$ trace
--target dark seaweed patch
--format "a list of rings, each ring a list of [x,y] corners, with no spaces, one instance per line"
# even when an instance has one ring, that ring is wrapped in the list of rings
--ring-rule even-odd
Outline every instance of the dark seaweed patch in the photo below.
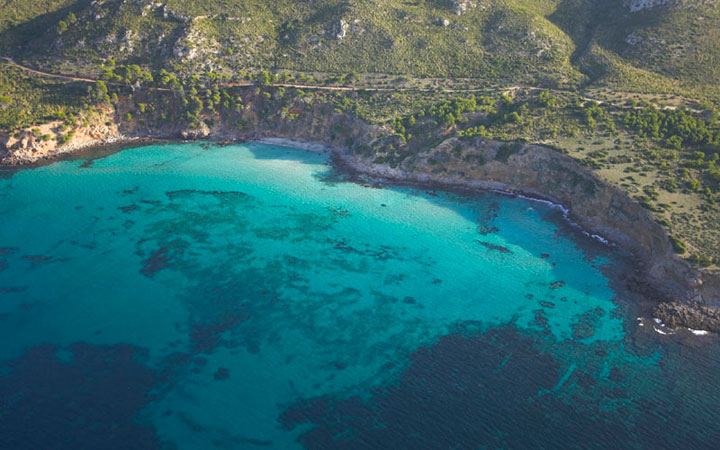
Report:
[[[168,198],[172,200],[176,197],[192,195],[192,194],[209,195],[221,197],[233,196],[242,197],[247,197],[248,195],[242,192],[236,191],[217,191],[195,190],[191,190],[182,190],[170,191],[165,193]]]
[[[477,242],[484,247],[492,251],[496,251],[505,254],[512,254],[513,252],[509,249],[505,247],[486,242],[478,240]]]
[[[227,310],[211,321],[193,324],[190,333],[190,339],[193,344],[193,350],[196,352],[210,354],[218,345],[231,345],[221,336],[228,330],[230,330],[242,323],[246,320],[246,314],[244,308],[240,307],[235,310]]]
[[[142,262],[143,266],[141,270],[141,273],[147,276],[152,276],[159,271],[171,267],[173,261],[181,256],[189,245],[187,242],[181,239],[175,239],[166,246],[164,246],[155,251],[151,256]]]
[[[228,379],[230,375],[229,370],[230,369],[224,368],[219,368],[213,375],[214,379],[219,381]]]
[[[572,325],[573,331],[573,337],[576,339],[584,339],[593,336],[598,325],[605,313],[604,309],[598,307],[593,310],[581,315],[577,317],[577,321]]]
[[[9,287],[5,286],[7,287],[0,287],[0,294],[7,293],[17,293],[26,291],[28,288],[28,286],[24,286],[16,287],[13,286]]]
[[[33,347],[23,357],[0,364],[0,448],[13,449],[124,449],[131,443],[133,449],[154,449],[160,447],[160,442],[150,426],[140,424],[135,420],[138,413],[153,397],[151,391],[157,380],[152,371],[137,361],[144,356],[143,350],[127,345],[99,346],[77,343],[65,349],[49,345]],[[69,351],[71,357],[60,357],[63,351]]]
[[[38,255],[24,255],[22,259],[30,262],[33,269],[40,265],[44,263],[49,263],[53,261],[53,257]]]
[[[128,213],[136,210],[140,208],[136,205],[130,205],[128,206],[123,206],[116,208],[119,210],[125,213]]]
[[[411,356],[412,363],[397,383],[376,390],[369,402],[356,398],[344,400],[327,397],[304,400],[287,409],[279,420],[288,429],[309,421],[317,426],[299,438],[307,448],[385,448],[402,449],[435,448],[475,448],[482,447],[527,448],[526,437],[543,435],[546,420],[542,409],[530,406],[529,400],[542,401],[551,396],[537,398],[538,392],[553,386],[558,381],[559,365],[551,356],[533,349],[532,340],[508,328],[492,330],[480,336],[470,337],[457,334],[443,337],[435,346],[420,349]]]
[[[480,332],[459,333],[443,337],[433,346],[420,349],[410,356],[411,364],[395,382],[375,389],[368,400],[357,397],[341,398],[331,395],[301,400],[287,408],[278,420],[289,430],[306,423],[313,427],[298,439],[307,449],[439,449],[510,448],[514,449],[627,448],[631,443],[640,448],[715,448],[711,445],[718,432],[706,428],[700,433],[693,422],[666,420],[669,414],[683,403],[670,403],[666,392],[660,392],[655,400],[633,399],[626,386],[620,385],[624,378],[620,369],[614,367],[607,378],[597,378],[581,367],[562,367],[553,355],[556,351],[573,353],[586,345],[573,342],[555,343],[549,352],[538,336],[522,332],[511,326]],[[604,365],[603,356],[586,361],[598,369]],[[605,407],[616,402],[616,407]]]
[[[147,259],[143,261],[143,267],[140,272],[147,276],[151,276],[155,273],[159,271],[169,267],[170,259],[168,255],[168,247],[162,247],[156,251]]]

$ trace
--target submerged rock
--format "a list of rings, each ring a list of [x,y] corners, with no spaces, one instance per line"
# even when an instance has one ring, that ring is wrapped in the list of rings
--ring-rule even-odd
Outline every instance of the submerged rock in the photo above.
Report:
[[[214,377],[214,379],[219,381],[221,380],[225,380],[229,378],[229,369],[225,368],[220,368],[215,372]]]
[[[497,251],[504,254],[512,254],[513,252],[509,249],[505,247],[486,242],[485,242],[478,240],[477,242],[484,247],[488,249],[493,251]]]

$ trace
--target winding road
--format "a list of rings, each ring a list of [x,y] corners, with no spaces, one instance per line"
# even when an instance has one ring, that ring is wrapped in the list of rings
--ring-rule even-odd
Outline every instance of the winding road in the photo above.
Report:
[[[385,87],[337,86],[314,85],[294,83],[290,83],[274,82],[271,86],[315,90],[338,91],[385,91],[389,92],[408,91],[457,93],[464,92],[476,92],[487,91],[489,88],[430,88],[408,87]],[[0,57],[14,67],[24,71],[35,75],[73,82],[79,82],[96,83],[99,81],[105,81],[97,78],[47,72],[35,69],[21,64],[9,57]],[[220,83],[220,87],[242,87],[255,86],[251,81],[239,81],[237,82],[228,82]],[[504,88],[503,91],[514,90],[522,88],[535,89],[540,89],[536,87],[516,85]],[[117,86],[128,86],[122,83],[107,82],[105,84]],[[152,90],[167,91],[171,89],[165,88],[151,87]]]

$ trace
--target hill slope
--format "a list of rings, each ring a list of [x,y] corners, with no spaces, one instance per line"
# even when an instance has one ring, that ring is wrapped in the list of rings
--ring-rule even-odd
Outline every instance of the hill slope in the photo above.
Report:
[[[155,68],[236,70],[252,68],[284,69],[309,72],[356,72],[412,75],[422,77],[474,77],[503,82],[516,81],[554,85],[581,86],[593,81],[630,90],[669,91],[681,88],[698,91],[720,85],[720,9],[716,1],[614,0],[508,0],[476,1],[434,0],[310,0],[207,0],[202,2],[133,0],[38,0],[18,0],[0,5],[0,52],[45,67],[95,68],[108,58]]]

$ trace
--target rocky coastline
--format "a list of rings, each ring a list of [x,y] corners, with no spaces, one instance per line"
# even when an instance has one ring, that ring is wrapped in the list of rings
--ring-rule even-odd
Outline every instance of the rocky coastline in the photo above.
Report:
[[[662,323],[671,328],[687,328],[696,332],[700,330],[720,334],[720,310],[716,309],[708,308],[704,306],[695,304],[683,304],[675,302],[665,302],[658,305],[653,312],[654,317],[660,319]]]
[[[203,139],[224,142],[262,141],[276,145],[286,145],[331,152],[334,163],[351,172],[396,183],[409,183],[437,188],[471,191],[481,190],[528,196],[562,206],[568,219],[578,225],[588,234],[611,242],[631,252],[637,259],[637,272],[632,278],[639,284],[646,284],[659,302],[654,314],[668,325],[720,332],[720,276],[697,269],[676,256],[665,230],[652,219],[645,209],[618,189],[604,182],[591,172],[566,155],[538,145],[520,144],[508,155],[501,142],[478,138],[461,141],[456,138],[448,138],[435,147],[414,155],[395,165],[377,161],[375,154],[366,150],[384,138],[388,131],[319,104],[297,121],[259,119],[249,111],[246,117],[251,126],[242,131],[219,119],[213,128],[188,130],[176,125],[159,128],[118,126],[110,114],[102,115],[87,126],[77,129],[69,143],[54,146],[25,137],[13,138],[0,136],[0,164],[22,166],[100,145],[130,143],[148,139],[191,140]],[[447,157],[451,149],[457,149],[483,162],[473,167]]]

